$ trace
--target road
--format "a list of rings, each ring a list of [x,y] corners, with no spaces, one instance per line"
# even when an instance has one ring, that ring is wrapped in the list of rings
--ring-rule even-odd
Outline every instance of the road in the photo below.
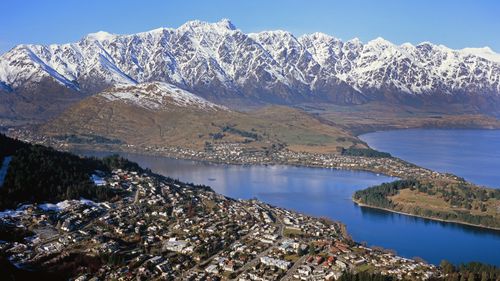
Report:
[[[255,264],[259,262],[260,262],[260,258],[266,255],[274,246],[275,245],[272,245],[260,253],[253,259],[238,270],[240,273],[232,280],[238,280],[239,276]]]
[[[284,224],[281,220],[277,215],[273,214],[274,216],[277,220],[279,224],[278,227],[278,232],[280,236],[280,239],[275,242],[269,247],[265,250],[260,253],[253,259],[238,270],[238,272],[240,272],[237,277],[231,280],[238,280],[239,276],[255,264],[259,262],[260,262],[260,258],[267,255],[267,253],[277,245],[281,244],[285,239],[284,238]]]
[[[291,279],[292,275],[300,265],[304,263],[304,262],[307,257],[307,255],[303,255],[305,256],[300,257],[286,273],[280,280],[282,281],[286,281]]]
[[[200,263],[191,268],[182,274],[181,278],[184,278],[192,273],[197,271],[200,270],[200,267],[204,266],[210,263],[222,250],[217,252]],[[251,235],[250,232],[239,239],[233,242],[229,247],[230,248],[240,241],[245,239]]]

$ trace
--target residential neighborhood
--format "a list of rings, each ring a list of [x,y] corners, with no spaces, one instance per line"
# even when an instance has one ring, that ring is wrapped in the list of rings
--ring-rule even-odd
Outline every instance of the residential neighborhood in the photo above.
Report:
[[[182,147],[166,146],[139,146],[128,144],[115,145],[93,146],[92,149],[102,149],[106,151],[118,151],[157,155],[174,158],[196,160],[227,164],[256,165],[290,165],[327,168],[368,171],[395,177],[434,180],[453,181],[459,179],[455,175],[439,172],[424,168],[394,157],[375,157],[342,155],[338,153],[321,153],[299,152],[293,151],[282,145],[272,144],[267,149],[250,149],[241,143],[227,142],[209,144],[209,148],[202,151]],[[85,149],[87,145],[70,143],[31,132],[9,129],[9,135],[27,142],[51,146],[59,150]]]
[[[337,222],[308,216],[288,210],[271,206],[256,200],[234,200],[215,193],[209,187],[189,185],[153,174],[117,169],[110,174],[92,178],[107,188],[124,190],[124,195],[108,202],[97,203],[87,200],[73,200],[52,204],[25,205],[14,211],[7,211],[0,214],[0,222],[33,232],[31,236],[19,242],[0,242],[0,251],[4,252],[12,263],[21,268],[28,268],[59,263],[69,263],[79,257],[94,258],[96,265],[92,270],[74,276],[74,280],[149,280],[153,279],[170,280],[336,280],[345,272],[374,272],[395,277],[399,279],[425,280],[442,274],[439,268],[421,261],[407,259],[379,249],[373,249],[354,242],[344,233],[343,225]]]

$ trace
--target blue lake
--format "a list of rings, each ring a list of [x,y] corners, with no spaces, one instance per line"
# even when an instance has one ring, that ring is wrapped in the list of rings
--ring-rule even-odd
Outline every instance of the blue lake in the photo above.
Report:
[[[407,129],[409,130],[383,131],[365,134],[359,137],[374,149],[390,153],[394,156],[424,167],[443,172],[449,172],[465,178],[474,183],[491,187],[500,188],[500,130],[449,130],[427,129]]]
[[[216,191],[229,197],[247,199],[254,197],[271,204],[316,216],[323,216],[340,221],[347,225],[348,231],[356,241],[364,241],[371,246],[379,246],[395,250],[400,255],[411,258],[417,256],[437,265],[443,258],[455,263],[478,261],[500,265],[500,232],[450,223],[439,222],[372,209],[359,207],[351,201],[352,194],[357,190],[395,179],[371,173],[329,169],[282,166],[252,166],[224,165],[126,153],[122,155],[158,173],[185,181],[208,185]],[[89,155],[103,156],[110,153],[94,152],[85,152]]]

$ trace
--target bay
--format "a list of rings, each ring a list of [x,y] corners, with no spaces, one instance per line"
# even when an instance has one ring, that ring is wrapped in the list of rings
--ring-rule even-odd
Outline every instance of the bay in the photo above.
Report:
[[[407,130],[382,131],[361,135],[360,138],[376,150],[388,152],[395,156],[423,167],[442,172],[449,172],[462,177],[474,183],[495,188],[500,188],[500,130],[453,130],[431,129],[409,129]]]
[[[395,250],[397,254],[410,258],[417,256],[437,265],[443,258],[455,263],[477,261],[500,265],[500,232],[451,223],[440,222],[357,206],[350,198],[355,191],[370,186],[394,180],[393,178],[366,172],[287,166],[254,166],[217,164],[195,161],[173,159],[159,156],[142,155],[122,152],[121,155],[157,173],[189,182],[208,185],[217,192],[236,199],[245,199],[256,198],[270,204],[316,216],[322,216],[343,222],[347,227],[349,234],[357,241],[364,241],[371,246],[378,246]],[[86,155],[104,156],[111,153],[99,152],[85,152]]]

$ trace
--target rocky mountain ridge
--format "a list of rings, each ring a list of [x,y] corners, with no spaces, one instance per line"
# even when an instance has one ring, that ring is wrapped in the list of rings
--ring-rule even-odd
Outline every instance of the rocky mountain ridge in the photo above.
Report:
[[[238,101],[245,103],[266,103],[289,104],[305,102],[327,102],[344,105],[368,103],[375,100],[419,106],[433,104],[466,104],[479,111],[497,112],[500,107],[500,56],[488,48],[456,50],[426,42],[414,46],[408,43],[396,45],[380,37],[364,44],[358,39],[344,41],[322,33],[308,34],[298,37],[287,31],[268,31],[246,34],[239,30],[227,19],[214,23],[190,21],[177,28],[162,28],[130,35],[119,35],[103,32],[91,33],[75,43],[45,45],[19,45],[0,57],[0,96],[21,95],[24,101],[38,100],[33,95],[42,95],[47,92],[74,92],[77,99],[100,92],[108,87],[158,81],[172,84],[214,102],[228,104]],[[41,90],[40,84],[47,85]],[[16,101],[11,101],[15,108]]]

